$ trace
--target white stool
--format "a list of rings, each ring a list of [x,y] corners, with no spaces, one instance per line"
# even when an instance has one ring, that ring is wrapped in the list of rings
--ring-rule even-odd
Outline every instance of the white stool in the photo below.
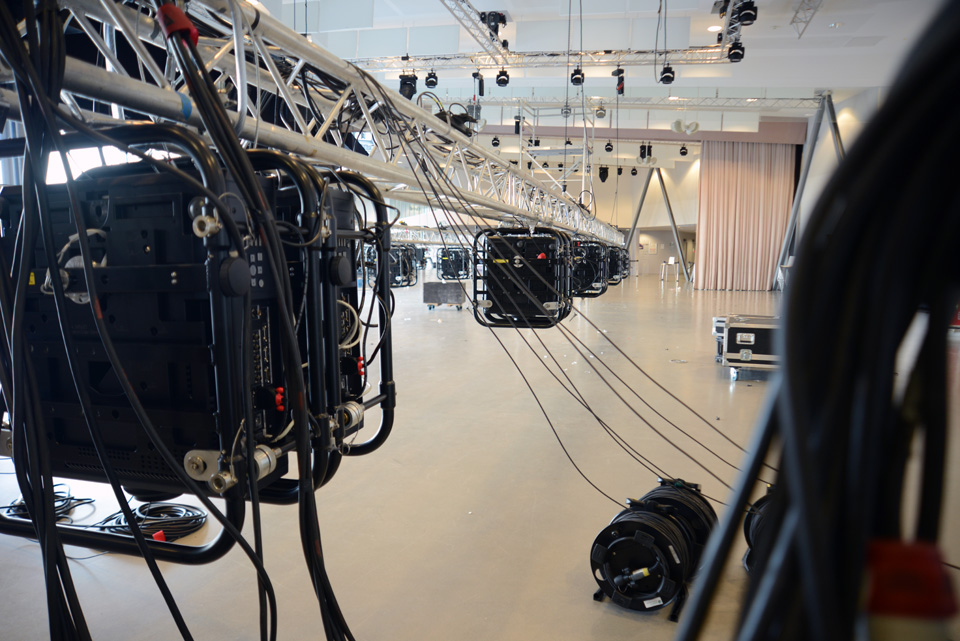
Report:
[[[675,282],[679,285],[679,264],[675,257],[671,256],[667,261],[661,262],[660,279],[662,282],[668,274],[671,267],[675,272]]]

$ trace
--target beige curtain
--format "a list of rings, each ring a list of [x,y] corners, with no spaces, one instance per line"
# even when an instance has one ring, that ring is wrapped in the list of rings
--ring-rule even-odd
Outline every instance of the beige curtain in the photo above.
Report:
[[[727,290],[768,290],[773,288],[775,269],[792,205],[795,164],[795,145],[782,144],[704,141],[701,151],[697,236],[696,288]]]

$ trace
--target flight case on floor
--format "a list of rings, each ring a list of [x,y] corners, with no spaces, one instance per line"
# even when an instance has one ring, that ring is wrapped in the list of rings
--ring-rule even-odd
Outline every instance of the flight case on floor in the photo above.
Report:
[[[773,336],[779,325],[779,318],[770,316],[729,315],[725,317],[714,317],[714,336],[722,329],[722,365],[732,368],[731,373],[732,378],[737,379],[739,369],[772,370],[778,367],[779,358],[774,352]]]
[[[458,311],[462,309],[465,299],[463,287],[460,282],[455,281],[451,282],[425,282],[423,288],[423,303],[427,304],[429,311],[440,305],[455,305]]]

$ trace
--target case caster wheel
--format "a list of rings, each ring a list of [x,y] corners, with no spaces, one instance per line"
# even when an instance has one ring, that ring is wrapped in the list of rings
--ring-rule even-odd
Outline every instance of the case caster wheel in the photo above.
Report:
[[[739,377],[739,369],[737,368],[731,368],[730,371],[730,379],[733,381],[737,381]]]

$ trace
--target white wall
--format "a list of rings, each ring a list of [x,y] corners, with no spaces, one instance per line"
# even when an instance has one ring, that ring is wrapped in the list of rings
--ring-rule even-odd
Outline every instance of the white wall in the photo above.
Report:
[[[838,163],[832,135],[829,114],[825,113],[820,130],[817,144],[804,192],[799,214],[798,227],[801,233],[820,195],[836,168]],[[865,124],[878,108],[883,96],[883,90],[879,88],[871,88],[835,105],[841,137],[845,149],[850,149]],[[808,126],[807,142],[813,140],[813,116]]]
[[[646,174],[652,170],[639,168],[637,176],[630,176],[630,167],[625,167],[618,184],[615,167],[610,167],[610,176],[604,184],[594,175],[594,185],[598,219],[622,228],[629,228],[636,211]],[[689,161],[677,162],[674,167],[662,170],[664,181],[677,225],[695,225],[697,221],[697,206],[699,182],[699,158]],[[638,223],[638,229],[669,226],[669,220],[656,174],[651,177],[650,184]]]

